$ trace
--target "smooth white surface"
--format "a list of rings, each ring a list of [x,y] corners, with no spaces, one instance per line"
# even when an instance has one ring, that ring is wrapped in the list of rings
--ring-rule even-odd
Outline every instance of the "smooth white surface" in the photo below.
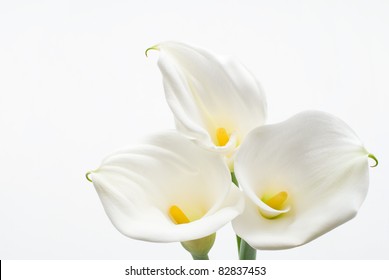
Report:
[[[293,248],[307,243],[343,224],[355,217],[367,194],[369,183],[369,154],[353,131],[344,122],[330,114],[319,111],[304,111],[280,123],[256,128],[251,131],[240,147],[235,159],[234,170],[237,180],[247,199],[244,213],[232,221],[234,231],[251,246],[260,250],[272,250]],[[277,198],[275,204],[273,199],[282,193],[283,199]],[[269,203],[272,199],[273,204]]]
[[[202,49],[195,48],[181,43],[169,42],[159,44],[158,63],[162,75],[166,100],[175,118],[177,130],[195,140],[199,145],[216,152],[227,154],[229,158],[233,157],[232,151],[243,141],[245,136],[253,129],[265,124],[267,107],[264,93],[255,77],[239,62],[230,57],[219,56]],[[221,146],[214,144],[219,142],[215,133],[220,127],[224,129],[229,136],[227,143]]]
[[[226,165],[223,158],[217,154],[207,150],[188,139],[180,133],[172,130],[154,135],[144,144],[131,149],[126,149],[108,156],[100,166],[88,176],[93,183],[106,212],[112,223],[121,233],[130,238],[140,240],[154,242],[177,242],[190,241],[212,235],[244,211],[244,200],[240,191],[231,181],[230,171]],[[190,222],[186,223],[179,222],[176,218],[180,216],[172,214],[171,206],[178,208]],[[197,255],[203,255],[209,252],[209,248],[199,248]]]
[[[84,178],[85,172],[98,166],[104,156],[124,146],[131,146],[141,142],[142,137],[166,128],[173,128],[173,117],[164,99],[162,80],[157,65],[157,55],[144,56],[144,49],[160,41],[176,40],[199,46],[221,54],[233,55],[243,62],[258,78],[267,94],[269,123],[281,121],[302,110],[317,109],[335,114],[351,126],[364,142],[367,149],[379,158],[380,166],[370,170],[370,188],[367,198],[355,219],[303,247],[282,251],[258,252],[258,259],[389,259],[389,189],[388,182],[389,134],[388,121],[389,65],[389,2],[382,1],[115,1],[1,1],[0,7],[0,259],[190,259],[190,255],[177,244],[155,244],[131,240],[121,235],[110,223],[91,183]],[[227,226],[220,231],[210,257],[214,259],[236,259],[235,241],[231,227]]]

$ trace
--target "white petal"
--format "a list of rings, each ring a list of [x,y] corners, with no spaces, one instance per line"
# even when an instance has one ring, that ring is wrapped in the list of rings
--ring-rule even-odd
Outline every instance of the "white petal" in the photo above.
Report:
[[[302,245],[340,225],[355,216],[367,193],[369,181],[368,166],[368,153],[354,132],[341,120],[328,114],[320,112],[303,112],[280,124],[264,126],[252,131],[241,146],[235,161],[235,174],[246,196],[246,208],[243,214],[233,221],[233,226],[237,234],[247,241],[250,245],[258,249],[283,249]],[[258,212],[264,205],[269,207],[259,199],[267,193],[276,193],[285,190],[289,196],[287,203],[290,208],[286,213],[273,219],[266,218]]]
[[[216,129],[221,127],[226,129],[229,133],[236,133],[240,142],[250,130],[260,125],[264,124],[266,116],[266,100],[260,85],[251,73],[239,63],[230,58],[216,56],[204,50],[192,47],[181,43],[171,42],[164,42],[155,47],[161,51],[158,64],[162,73],[166,97],[168,103],[175,117],[178,129],[186,135],[197,140],[202,145],[221,151],[229,151],[235,146],[223,147],[216,147]]]
[[[136,239],[158,242],[186,241],[200,238],[211,234],[230,221],[243,211],[244,204],[242,194],[235,186],[231,186],[229,170],[220,156],[199,147],[177,132],[169,132],[153,136],[146,145],[133,149],[120,151],[106,158],[98,170],[94,171],[90,176],[95,186],[108,216],[116,228],[126,236]],[[176,225],[168,215],[169,208],[176,204],[190,218],[199,219],[186,224]]]

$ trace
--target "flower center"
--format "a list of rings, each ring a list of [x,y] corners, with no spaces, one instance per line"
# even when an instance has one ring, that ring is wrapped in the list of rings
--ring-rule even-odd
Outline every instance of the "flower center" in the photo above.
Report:
[[[224,146],[228,143],[229,139],[229,136],[226,130],[227,129],[220,127],[222,128],[217,128],[216,133],[217,146]]]
[[[269,198],[264,197],[263,196],[261,200],[269,206],[274,209],[278,210],[282,210],[283,208],[283,206],[288,197],[288,196],[287,192],[283,191],[280,192]]]
[[[178,206],[174,205],[169,208],[169,215],[172,220],[175,224],[182,224],[189,223],[190,221],[188,217],[185,214]]]
[[[266,205],[270,207],[270,208],[259,205],[259,212],[264,218],[271,219],[277,218],[277,217],[290,211],[290,207],[286,202],[288,199],[288,194],[286,191],[282,191],[270,196],[265,194],[261,199]]]

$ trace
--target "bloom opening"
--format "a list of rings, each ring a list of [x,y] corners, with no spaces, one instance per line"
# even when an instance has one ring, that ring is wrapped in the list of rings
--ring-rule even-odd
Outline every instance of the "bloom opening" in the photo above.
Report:
[[[201,146],[219,153],[236,153],[237,148],[232,139],[243,140],[250,131],[256,127],[262,126],[265,122],[267,112],[266,105],[266,99],[262,89],[255,77],[241,64],[233,59],[225,57],[220,57],[202,49],[176,42],[163,42],[151,48],[160,50],[158,65],[162,74],[166,100],[174,115],[178,130]]]
[[[260,208],[259,207],[259,212],[264,218],[271,219],[275,218],[286,212],[290,210],[288,206],[286,210],[285,208],[285,204],[288,198],[288,193],[285,191],[281,191],[272,196],[266,195],[262,196],[261,201],[265,203],[265,204],[273,209],[279,211],[283,211],[278,213],[270,212],[270,213],[264,209]]]
[[[234,232],[254,248],[264,250],[273,250],[293,248],[307,243],[339,226],[354,217],[366,196],[369,184],[368,153],[358,137],[350,127],[341,120],[329,114],[316,111],[307,111],[299,114],[281,123],[257,128],[250,132],[240,147],[235,157],[234,168],[235,174],[246,197],[247,206],[243,214],[232,221]],[[282,205],[284,194],[277,194],[285,190],[288,196]],[[278,210],[272,207],[282,207]],[[286,184],[284,188],[279,188]]]
[[[261,200],[269,206],[274,209],[278,210],[282,210],[284,204],[288,197],[288,193],[284,191],[282,191],[273,196],[269,198],[267,198],[264,196]]]

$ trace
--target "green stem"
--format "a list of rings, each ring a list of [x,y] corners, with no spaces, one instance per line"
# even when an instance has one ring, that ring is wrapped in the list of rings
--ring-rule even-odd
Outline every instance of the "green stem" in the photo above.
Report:
[[[194,260],[209,260],[209,256],[207,255],[200,256],[194,255],[192,254],[193,261]]]
[[[231,172],[231,179],[234,184],[238,187],[239,187],[239,184],[236,177],[234,172]]]
[[[236,236],[238,249],[239,257],[240,260],[255,260],[256,258],[256,253],[257,253],[256,249],[253,248],[244,240],[240,238],[242,237]],[[239,184],[234,172],[231,172],[231,179],[234,184],[238,187],[239,187]]]
[[[239,254],[241,242],[241,238],[237,235],[236,236],[237,244],[238,252]]]
[[[234,184],[238,187],[239,187],[239,185],[236,177],[234,172],[231,172],[231,179]],[[236,236],[237,244],[238,254],[240,251],[241,238],[237,235]]]
[[[256,260],[256,253],[257,253],[256,249],[252,248],[247,242],[242,239],[240,243],[239,258],[241,260]]]

